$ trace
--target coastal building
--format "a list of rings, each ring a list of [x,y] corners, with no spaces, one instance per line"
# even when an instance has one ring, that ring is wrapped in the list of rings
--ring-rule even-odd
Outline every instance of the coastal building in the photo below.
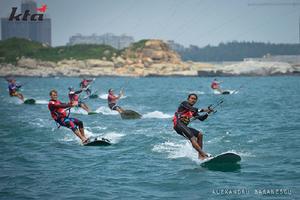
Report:
[[[117,49],[122,49],[127,47],[134,42],[134,38],[130,36],[125,35],[125,34],[119,36],[109,33],[105,33],[107,34],[99,35],[94,34],[89,36],[84,36],[80,34],[75,35],[70,37],[68,45],[83,44],[103,44],[111,46]]]
[[[18,7],[14,16],[22,14],[18,21],[15,17],[13,20],[9,20],[10,16],[1,19],[1,34],[2,40],[15,37],[20,38],[24,38],[30,40],[39,42],[47,45],[51,45],[51,19],[44,16],[42,20],[31,20],[32,15],[39,14],[37,11],[37,5],[35,1],[31,0],[23,0],[21,4],[21,11]],[[27,10],[30,14],[27,20],[23,20],[23,17]]]

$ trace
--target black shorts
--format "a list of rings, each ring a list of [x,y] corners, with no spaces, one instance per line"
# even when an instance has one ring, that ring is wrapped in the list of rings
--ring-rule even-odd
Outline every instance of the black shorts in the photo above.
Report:
[[[83,102],[78,101],[80,102],[78,102],[78,107],[82,107]]]
[[[121,107],[117,105],[115,104],[117,103],[112,103],[108,104],[108,105],[111,110],[117,110],[118,108],[121,109]]]
[[[198,136],[200,132],[200,131],[197,130],[193,128],[187,127],[186,125],[179,121],[174,128],[175,131],[179,134],[189,139],[191,139],[193,137],[198,137]]]

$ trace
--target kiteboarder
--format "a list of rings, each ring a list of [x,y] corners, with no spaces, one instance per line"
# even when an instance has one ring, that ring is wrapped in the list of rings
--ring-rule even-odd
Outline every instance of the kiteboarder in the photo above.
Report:
[[[80,88],[84,91],[85,91],[88,96],[91,95],[91,90],[89,89],[90,85],[90,83],[94,81],[96,79],[90,79],[92,80],[86,79],[84,78],[80,83]]]
[[[209,156],[203,151],[203,133],[200,131],[193,128],[189,127],[188,126],[192,118],[197,119],[201,121],[203,121],[207,118],[209,113],[214,111],[210,108],[200,109],[193,107],[197,101],[198,100],[198,96],[196,94],[192,93],[188,95],[187,101],[183,101],[179,106],[177,111],[175,113],[173,118],[174,130],[179,134],[190,140],[194,149],[198,152],[198,158],[203,160],[204,159]],[[200,112],[205,112],[207,113],[203,115],[199,115]]]
[[[84,145],[86,142],[87,144],[88,140],[85,135],[84,130],[83,122],[75,118],[70,118],[66,111],[66,109],[79,105],[75,102],[66,104],[67,103],[63,103],[58,100],[58,94],[56,90],[51,90],[49,94],[51,99],[49,101],[48,108],[51,114],[51,116],[59,126],[63,126],[68,128],[72,130],[81,140]]]
[[[20,84],[16,83],[16,80],[14,79],[6,79],[8,83],[9,95],[12,97],[17,97],[24,102],[24,97],[19,91],[19,89],[23,86]]]
[[[124,112],[124,108],[123,110],[120,106],[117,105],[117,100],[121,98],[122,97],[124,93],[123,94],[123,90],[121,90],[119,95],[118,96],[114,95],[113,89],[109,89],[108,92],[108,96],[107,101],[108,99],[108,105],[111,110],[115,110],[119,112],[120,114]]]
[[[70,102],[70,104],[77,104],[77,107],[81,107],[82,108],[89,113],[90,111],[89,107],[83,102],[79,100],[79,95],[77,94],[79,94],[83,91],[81,90],[75,91],[73,87],[72,86],[67,89],[69,89],[69,93],[68,95]]]

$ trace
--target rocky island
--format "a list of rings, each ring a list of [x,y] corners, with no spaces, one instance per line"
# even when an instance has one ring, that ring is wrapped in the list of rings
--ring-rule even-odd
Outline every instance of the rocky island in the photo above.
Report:
[[[248,61],[229,63],[207,63],[187,61],[182,61],[180,55],[170,49],[166,43],[161,40],[142,40],[122,50],[117,50],[109,46],[101,45],[78,45],[52,48],[35,42],[15,38],[0,42],[0,76],[39,76],[43,77],[54,76],[146,76],[188,76],[243,75],[264,75],[287,74],[294,74],[300,72],[300,65],[294,65],[282,62],[274,62]]]

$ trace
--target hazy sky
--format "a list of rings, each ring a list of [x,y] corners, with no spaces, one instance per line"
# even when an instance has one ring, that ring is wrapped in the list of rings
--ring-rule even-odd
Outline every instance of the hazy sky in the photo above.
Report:
[[[235,40],[240,41],[257,41],[279,43],[299,43],[299,30],[300,0],[37,0],[38,5],[44,3],[48,5],[47,15],[51,17],[52,21],[52,46],[65,45],[68,41],[70,36],[79,33],[85,35],[109,33],[131,35],[136,40],[148,38],[155,38],[167,40],[174,40],[186,46],[192,44],[200,46],[211,45],[216,45],[222,42],[226,42]],[[7,17],[11,11],[11,7],[16,6],[20,9],[21,0],[0,0],[0,17]]]

